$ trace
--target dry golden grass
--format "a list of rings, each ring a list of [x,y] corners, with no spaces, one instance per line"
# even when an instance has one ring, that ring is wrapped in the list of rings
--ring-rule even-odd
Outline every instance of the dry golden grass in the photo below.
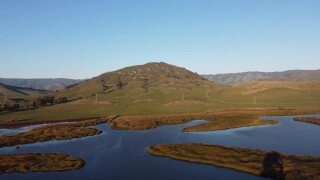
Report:
[[[166,104],[166,106],[186,106],[201,105],[205,105],[207,104],[201,101],[195,100],[182,100],[180,101],[172,101]]]
[[[102,131],[92,128],[88,128],[88,126],[92,126],[103,123],[105,123],[109,120],[106,118],[101,119],[97,119],[84,121],[75,123],[57,124],[47,125],[35,128],[32,129],[26,132],[21,133],[14,135],[6,135],[0,136],[0,147],[7,146],[12,146],[22,144],[26,144],[38,142],[42,142],[52,140],[64,140],[83,137],[96,135],[102,133]]]
[[[188,143],[184,144],[168,144],[151,146],[147,147],[147,151],[153,155],[170,157],[170,158],[200,163],[210,164],[215,166],[233,169],[253,174],[255,175],[268,177],[276,179],[316,179],[320,177],[320,158],[316,157],[301,156],[287,155],[275,152],[268,152],[260,150],[241,148],[235,148],[216,145],[211,145],[192,143]]]
[[[85,162],[82,158],[72,157],[68,155],[58,153],[50,154],[42,154],[36,153],[38,154],[22,154],[18,155],[12,154],[4,155],[0,155],[0,173],[9,173],[18,172],[23,173],[28,172],[51,171],[63,171],[67,170],[78,169],[84,166]]]
[[[156,115],[145,115],[141,116],[137,115],[120,116],[120,117],[113,119],[109,121],[110,127],[114,129],[129,130],[143,130],[148,129],[155,128],[159,125],[166,124],[175,124],[193,120],[208,120],[213,121],[207,123],[201,124],[196,126],[183,129],[185,131],[205,131],[218,130],[241,127],[262,125],[269,124],[274,124],[278,122],[270,120],[259,120],[258,117],[261,116],[299,115],[304,114],[312,114],[319,113],[320,110],[304,109],[297,110],[295,109],[228,109],[205,113],[194,113],[178,114]]]
[[[150,103],[155,101],[152,99],[136,99],[138,100],[134,100],[133,103]]]
[[[310,123],[320,125],[320,118],[306,117],[298,117],[293,119],[296,121],[298,121]]]

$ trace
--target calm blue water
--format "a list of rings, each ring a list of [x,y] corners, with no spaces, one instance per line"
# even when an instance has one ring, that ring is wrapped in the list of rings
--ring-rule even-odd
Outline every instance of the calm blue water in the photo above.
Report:
[[[212,132],[190,133],[181,133],[180,128],[206,122],[202,120],[194,121],[185,124],[162,126],[155,129],[143,131],[120,131],[110,129],[107,124],[99,125],[95,127],[104,131],[102,134],[96,136],[64,141],[53,141],[19,146],[22,147],[17,150],[13,147],[0,148],[0,154],[15,153],[26,153],[30,152],[49,153],[59,152],[83,158],[87,163],[82,169],[63,172],[35,173],[17,173],[0,175],[1,180],[10,179],[55,179],[59,178],[64,179],[149,179],[222,179],[261,179],[260,177],[228,169],[214,167],[210,165],[198,164],[174,160],[163,157],[156,157],[147,153],[145,149],[148,145],[172,143],[197,142],[230,146],[235,146],[267,150],[273,150],[291,154],[320,156],[320,126],[311,124],[293,121],[291,117],[263,117],[260,119],[273,119],[281,122],[277,125],[271,125],[256,127],[240,128],[236,129]],[[313,115],[319,117],[320,115]]]

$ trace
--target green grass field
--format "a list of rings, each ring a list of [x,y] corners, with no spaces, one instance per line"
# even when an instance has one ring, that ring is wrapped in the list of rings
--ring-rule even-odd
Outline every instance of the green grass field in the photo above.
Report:
[[[225,89],[220,90],[210,89],[208,93],[201,88],[196,88],[191,91],[187,90],[168,90],[157,88],[148,92],[139,91],[139,89],[132,90],[128,89],[121,90],[108,94],[99,94],[97,102],[95,96],[64,104],[60,104],[52,106],[44,107],[33,110],[17,112],[2,113],[0,116],[0,122],[24,121],[31,120],[39,121],[40,120],[49,120],[75,118],[93,117],[111,115],[136,115],[162,114],[185,113],[213,111],[221,109],[240,108],[298,108],[307,108],[320,109],[320,92],[306,93],[301,91],[286,89],[278,89],[268,90],[249,95],[242,95],[236,92],[231,87],[224,87]],[[185,104],[171,105],[167,103],[179,101],[183,103],[183,95],[185,101],[192,100],[198,102],[203,102],[200,104]],[[254,95],[256,99],[256,103],[254,103]],[[208,94],[207,99],[205,94]]]

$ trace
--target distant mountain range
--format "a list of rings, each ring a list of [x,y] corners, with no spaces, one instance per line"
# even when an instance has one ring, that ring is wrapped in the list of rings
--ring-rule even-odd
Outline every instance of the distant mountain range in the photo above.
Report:
[[[19,87],[29,88],[43,90],[52,91],[64,89],[66,87],[83,81],[85,80],[79,80],[62,78],[50,79],[51,78],[43,79],[26,79],[6,78],[0,78],[0,83],[7,85]]]
[[[29,98],[36,97],[37,97],[46,93],[48,92],[45,90],[40,90],[31,88],[19,87],[7,85],[0,83],[0,103],[3,103],[6,98],[7,101],[5,102],[18,102]]]
[[[232,73],[200,75],[204,78],[221,84],[232,85],[244,83],[252,81],[262,80],[275,81],[301,81],[320,80],[320,70],[287,70],[289,71],[277,72],[260,72],[256,71],[250,72]],[[36,89],[41,90],[52,91],[61,90],[70,86],[70,88],[86,80],[73,79],[59,78],[54,79],[50,78],[38,79],[30,79],[8,78],[0,78],[0,83],[11,86],[26,88]],[[143,75],[150,74],[146,76],[154,75],[158,74],[158,69],[154,69],[150,67],[147,67],[146,72],[137,72],[133,69],[132,72],[133,76],[140,77]],[[169,65],[164,63],[149,63],[145,65],[150,66],[157,67],[160,65]],[[175,74],[171,72],[166,74],[170,77],[170,73],[174,76],[180,76],[179,72],[180,70],[174,69],[178,72]],[[116,79],[112,79],[113,83],[115,83]],[[139,66],[135,66],[133,67],[139,69]],[[117,80],[120,77],[116,77]],[[188,75],[191,76],[191,74]]]
[[[231,73],[222,74],[208,75],[201,75],[205,78],[211,81],[218,83],[230,85],[243,83],[251,81],[261,80],[282,81],[299,81],[316,80],[320,80],[320,70],[287,70],[289,71],[277,72],[253,72]]]

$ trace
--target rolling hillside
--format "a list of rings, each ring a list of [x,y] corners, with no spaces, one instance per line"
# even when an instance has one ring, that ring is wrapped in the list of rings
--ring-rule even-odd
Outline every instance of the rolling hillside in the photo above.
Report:
[[[129,67],[112,72],[106,73],[76,85],[68,87],[66,89],[56,92],[57,95],[75,99],[78,98],[86,98],[94,96],[97,94],[102,97],[110,95],[108,94],[113,94],[111,97],[115,97],[114,94],[118,97],[122,95],[136,94],[132,97],[142,96],[147,94],[151,94],[156,91],[163,90],[162,93],[171,92],[180,92],[182,97],[182,92],[191,92],[196,89],[214,88],[225,87],[222,85],[218,85],[207,80],[197,74],[182,68],[171,65],[162,62],[160,63],[148,63],[144,65],[135,66]]]
[[[213,81],[218,83],[231,85],[234,84],[238,84],[246,82],[260,80],[281,81],[305,81],[316,80],[320,80],[320,70],[288,70],[290,71],[276,72],[253,72],[231,73],[222,74],[210,75],[201,75],[205,78],[211,81]]]
[[[4,114],[0,116],[0,121],[11,121],[17,119],[46,120],[61,119],[95,117],[110,115],[127,115],[166,114],[216,111],[221,109],[242,108],[320,108],[320,100],[319,81],[301,82],[292,82],[262,81],[246,83],[236,86],[218,84],[205,79],[199,75],[183,68],[171,65],[162,62],[160,63],[149,63],[142,65],[124,68],[116,71],[105,73],[81,83],[70,86],[65,89],[50,93],[57,98],[62,97],[66,97],[73,101],[68,103],[55,105],[37,109],[34,111],[27,111]]]

